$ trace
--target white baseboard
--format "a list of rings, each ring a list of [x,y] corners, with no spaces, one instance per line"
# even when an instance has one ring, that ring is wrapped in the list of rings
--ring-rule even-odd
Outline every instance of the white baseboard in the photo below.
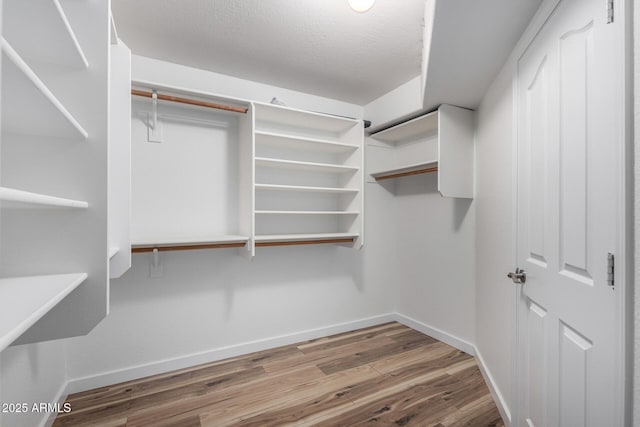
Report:
[[[207,351],[154,362],[99,374],[70,380],[67,384],[65,396],[70,394],[127,381],[207,363],[286,345],[381,324],[397,320],[394,313],[382,315],[300,332],[219,348]]]
[[[392,321],[396,321],[439,340],[471,355],[475,356],[480,370],[502,417],[508,427],[511,425],[511,414],[504,398],[497,386],[479,351],[472,343],[436,328],[399,313],[390,313],[383,315],[377,316],[270,338],[219,348],[204,352],[149,363],[81,378],[72,379],[58,391],[57,400],[62,403],[68,394],[75,393],[127,381],[216,361],[277,347],[381,324]],[[42,420],[41,427],[50,427],[56,417],[51,417]]]
[[[439,340],[456,348],[471,355],[475,355],[475,347],[472,343],[436,328],[399,313],[394,313],[394,320]]]
[[[68,395],[67,391],[69,382],[67,381],[61,386],[55,396],[50,402],[58,403],[62,405],[66,399]],[[42,419],[39,424],[40,427],[51,427],[55,421],[57,413],[44,413]]]
[[[510,427],[512,424],[511,413],[504,397],[497,386],[493,377],[490,371],[487,367],[481,353],[476,346],[475,351],[475,357],[481,373],[490,391],[506,427]]]

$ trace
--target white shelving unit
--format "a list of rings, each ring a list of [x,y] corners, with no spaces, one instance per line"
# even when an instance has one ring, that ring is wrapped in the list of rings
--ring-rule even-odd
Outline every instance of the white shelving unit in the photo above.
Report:
[[[353,247],[362,246],[363,178],[363,125],[358,120],[299,110],[270,104],[254,103],[255,119],[255,164],[254,202],[255,246],[272,246],[288,244],[339,243],[350,241]]]
[[[107,240],[107,145],[109,56],[107,27],[109,14],[108,4],[99,2],[77,2],[4,0],[2,13],[0,85],[0,341],[0,351],[8,345],[37,342],[86,334],[108,313],[108,268],[109,246]]]
[[[49,275],[0,279],[0,301],[9,301],[13,303],[4,305],[0,311],[0,351],[2,351],[25,332],[69,294],[87,279],[87,273]]]
[[[368,171],[374,182],[425,173],[437,173],[438,189],[442,196],[460,198],[473,198],[474,190],[474,111],[443,104],[436,111],[370,135],[368,142]]]
[[[251,165],[253,160],[252,143],[252,112],[235,112],[168,101],[157,101],[157,125],[160,130],[156,138],[150,138],[153,101],[147,97],[133,96],[130,120],[132,127],[132,202],[131,248],[133,253],[194,249],[237,248],[244,253],[253,251],[247,244],[253,235],[249,219],[253,207],[244,207],[252,190]],[[134,82],[134,89],[148,94],[154,90],[162,95],[199,100],[206,103],[231,104],[240,109],[248,109],[248,103],[211,94],[162,85],[151,82]]]
[[[132,115],[133,154],[132,249],[133,253],[208,248],[237,248],[248,258],[255,256],[255,247],[297,244],[336,243],[358,247],[362,246],[363,178],[363,124],[358,120],[224,97],[218,95],[148,82],[135,82]],[[152,129],[152,102],[149,98],[153,90],[157,91],[156,115],[158,127]]]

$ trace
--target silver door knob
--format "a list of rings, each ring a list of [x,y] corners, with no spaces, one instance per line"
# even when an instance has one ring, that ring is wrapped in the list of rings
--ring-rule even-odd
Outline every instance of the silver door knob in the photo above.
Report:
[[[516,270],[517,271],[508,273],[507,276],[509,278],[513,281],[514,284],[524,284],[526,281],[526,273],[525,271],[518,268],[516,268]]]

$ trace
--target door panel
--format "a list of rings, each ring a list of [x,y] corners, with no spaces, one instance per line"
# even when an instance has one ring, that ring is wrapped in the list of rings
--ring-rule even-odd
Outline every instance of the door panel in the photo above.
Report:
[[[519,344],[518,377],[519,384],[518,416],[514,424],[524,426],[614,426],[617,420],[615,398],[619,385],[615,360],[620,360],[619,332],[616,317],[616,291],[606,283],[607,254],[617,248],[616,221],[619,215],[615,172],[620,170],[616,155],[620,153],[623,141],[616,125],[622,113],[622,90],[609,76],[617,74],[615,24],[607,24],[600,0],[561,0],[555,10],[518,61],[518,143],[517,252],[518,266],[527,271],[527,279],[519,294],[518,321]]]

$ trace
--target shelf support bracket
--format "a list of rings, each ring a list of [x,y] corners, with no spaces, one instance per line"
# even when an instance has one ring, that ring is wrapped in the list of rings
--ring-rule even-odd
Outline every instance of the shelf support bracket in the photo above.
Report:
[[[149,275],[150,278],[157,278],[163,276],[163,267],[161,263],[160,256],[160,252],[159,254],[158,248],[154,248],[152,254],[152,261],[150,266]]]
[[[148,117],[148,141],[151,142],[162,143],[162,131],[161,124],[158,119],[158,95],[156,90],[153,90],[151,95],[152,101],[152,110]]]

